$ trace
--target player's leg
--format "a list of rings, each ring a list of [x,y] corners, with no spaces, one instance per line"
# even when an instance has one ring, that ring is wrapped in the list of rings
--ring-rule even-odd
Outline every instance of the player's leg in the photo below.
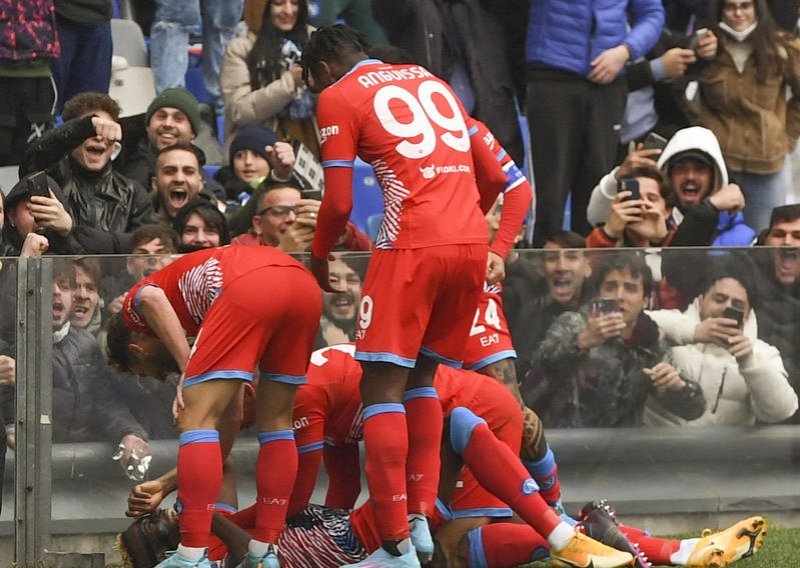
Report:
[[[366,455],[366,472],[371,498],[376,510],[377,525],[385,552],[379,550],[372,554],[402,557],[416,554],[409,541],[408,502],[406,467],[409,448],[406,408],[403,403],[409,371],[415,367],[435,299],[440,273],[429,265],[428,250],[380,250],[373,254],[363,289],[359,310],[355,359],[361,362],[363,371],[360,387],[364,409],[364,439]],[[412,408],[430,406],[427,400],[420,405],[412,402]],[[415,398],[429,398],[430,392],[423,392],[424,396]],[[375,558],[370,557],[364,562],[374,562]],[[434,461],[438,463],[438,448]]]
[[[268,277],[271,283],[268,305],[258,311],[259,324],[255,333],[258,337],[262,355],[259,364],[260,375],[257,395],[255,418],[260,446],[256,468],[257,503],[254,536],[248,546],[249,552],[240,566],[248,568],[260,565],[264,568],[279,567],[277,549],[278,539],[285,522],[290,498],[297,474],[298,458],[292,426],[292,417],[296,388],[306,380],[305,374],[319,323],[321,311],[321,295],[315,281],[307,272],[292,268],[273,268],[262,269],[255,283],[263,287],[264,278]]]
[[[406,471],[408,502],[408,516],[412,541],[422,561],[426,562],[433,556],[433,541],[426,519],[432,516],[439,485],[440,466],[439,457],[441,448],[443,417],[441,405],[436,391],[433,385],[433,379],[439,362],[420,353],[415,368],[410,371],[404,401],[408,431],[408,440],[409,448],[406,466]]]
[[[221,418],[232,400],[236,399],[241,384],[236,380],[218,379],[191,384],[183,390],[184,408],[179,412],[178,425],[180,431],[177,474],[178,480],[178,500],[180,504],[180,520],[181,542],[176,555],[167,559],[165,566],[193,566],[201,563],[209,542],[212,511],[222,486],[223,462],[219,431]]]
[[[503,383],[517,399],[523,411],[523,433],[520,457],[539,487],[539,492],[548,504],[563,512],[561,504],[561,490],[558,478],[558,468],[552,451],[546,441],[543,424],[537,414],[523,403],[520,395],[515,367],[513,359],[506,358],[481,368],[476,371],[494,378]]]
[[[537,486],[515,453],[505,444],[498,441],[485,422],[466,408],[458,407],[450,415],[450,440],[454,449],[462,458],[481,485],[506,503],[527,523],[546,539],[551,548],[551,556],[569,566],[589,566],[592,562],[596,568],[628,565],[632,558],[630,554],[614,550],[575,532],[573,528],[554,513],[537,492]]]

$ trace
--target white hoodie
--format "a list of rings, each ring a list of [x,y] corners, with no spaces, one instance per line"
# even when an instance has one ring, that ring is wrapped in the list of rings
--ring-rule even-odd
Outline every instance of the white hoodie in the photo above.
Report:
[[[701,151],[709,155],[716,165],[715,180],[712,188],[712,192],[729,184],[728,174],[717,138],[710,129],[694,126],[679,130],[674,134],[661,154],[657,163],[662,172],[667,173],[667,162],[677,154],[690,150]],[[610,212],[610,207],[617,193],[617,181],[614,175],[620,168],[616,167],[602,178],[597,186],[593,189],[587,209],[587,219],[594,226],[605,222]],[[674,211],[674,221],[679,224],[683,216]]]

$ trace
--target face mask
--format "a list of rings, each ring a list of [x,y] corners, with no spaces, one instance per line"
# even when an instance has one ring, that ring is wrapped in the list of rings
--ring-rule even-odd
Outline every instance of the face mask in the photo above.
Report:
[[[749,26],[744,30],[740,31],[736,31],[724,22],[719,22],[719,27],[728,34],[731,38],[740,43],[746,40],[749,36],[756,28],[758,24],[758,20],[756,20]]]

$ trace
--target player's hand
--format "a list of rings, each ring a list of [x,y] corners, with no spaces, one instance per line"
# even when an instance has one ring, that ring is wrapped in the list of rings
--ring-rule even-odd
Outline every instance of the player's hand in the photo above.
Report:
[[[660,391],[673,390],[682,390],[687,385],[680,376],[677,370],[670,364],[666,362],[661,362],[651,368],[643,368],[644,374],[650,377],[655,388]]]
[[[740,331],[740,332],[735,335],[728,338],[728,350],[736,359],[740,364],[753,354],[753,345],[751,340]]]
[[[128,507],[125,513],[126,517],[138,517],[156,510],[167,494],[167,490],[160,480],[154,480],[141,483],[136,485],[132,488],[127,500]]]
[[[587,350],[603,343],[609,339],[620,336],[625,328],[625,323],[621,313],[618,312],[597,316],[590,315],[587,322],[587,326],[585,330],[578,334],[578,345],[581,350]]]
[[[681,77],[685,72],[688,66],[696,61],[696,54],[692,49],[688,49],[676,47],[666,51],[661,58],[666,75],[670,79],[675,79]]]
[[[49,240],[43,235],[36,233],[29,233],[25,238],[20,253],[20,257],[33,257],[40,256],[46,253],[49,248]]]
[[[0,385],[8,385],[13,386],[15,382],[16,371],[15,366],[15,358],[3,355],[0,358]]]
[[[745,197],[740,187],[734,183],[730,183],[717,191],[708,198],[710,202],[718,211],[726,211],[732,214],[742,210],[745,206]]]
[[[617,194],[612,202],[609,214],[603,229],[609,236],[617,240],[621,239],[628,224],[638,222],[643,219],[644,211],[644,204],[642,200],[625,200],[631,195],[631,191],[622,191]]]
[[[698,41],[696,49],[697,56],[705,60],[713,60],[716,56],[718,45],[718,39],[711,29],[707,29],[705,33]]]
[[[630,57],[630,53],[625,45],[620,45],[613,48],[607,49],[598,55],[591,63],[592,69],[588,76],[588,80],[600,84],[610,84],[618,75]]]
[[[658,169],[656,158],[661,154],[662,150],[657,148],[645,149],[643,143],[639,143],[635,151],[628,154],[625,158],[623,162],[614,174],[615,179],[618,181],[629,176],[634,169],[641,168],[647,168]]]
[[[273,168],[274,177],[285,180],[288,179],[291,175],[294,164],[296,159],[292,145],[284,141],[278,141],[273,145],[265,147],[265,151],[268,157],[268,161]]]
[[[328,262],[336,260],[335,255],[329,254],[323,259],[319,259],[312,253],[310,261],[310,269],[313,275],[314,275],[323,291],[334,293],[342,293],[346,291],[344,288],[335,287],[330,280]]]
[[[729,339],[740,334],[737,321],[731,318],[715,317],[709,317],[702,321],[695,327],[694,338],[695,342],[708,343],[714,343],[727,348],[730,344]]]
[[[503,258],[499,254],[489,251],[487,260],[486,281],[490,284],[494,284],[503,280],[505,276],[505,263]]]
[[[117,122],[96,116],[93,116],[91,120],[96,136],[104,139],[110,142],[118,141],[122,140],[122,131],[121,127]]]
[[[35,195],[30,198],[29,210],[40,227],[48,228],[63,236],[68,235],[73,226],[73,220],[60,201],[55,196],[51,189],[50,192],[50,197],[37,196]]]

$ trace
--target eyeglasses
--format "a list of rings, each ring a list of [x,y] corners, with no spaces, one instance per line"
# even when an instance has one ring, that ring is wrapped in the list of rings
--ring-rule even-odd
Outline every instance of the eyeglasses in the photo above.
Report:
[[[271,213],[269,214],[275,217],[287,217],[290,213],[294,213],[296,209],[296,206],[276,205],[274,206],[269,206],[257,212],[257,215],[260,216],[266,213]]]
[[[746,12],[752,10],[754,7],[754,2],[750,1],[746,1],[738,4],[732,3],[725,3],[723,6],[723,11],[730,13],[734,13],[738,11]]]

